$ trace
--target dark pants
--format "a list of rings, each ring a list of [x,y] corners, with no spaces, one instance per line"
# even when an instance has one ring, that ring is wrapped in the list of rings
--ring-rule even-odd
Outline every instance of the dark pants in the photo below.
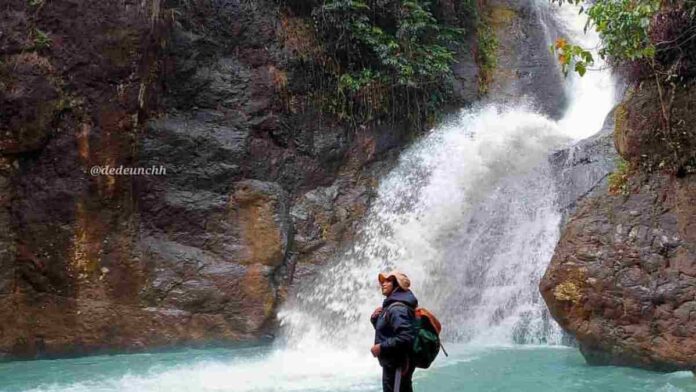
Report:
[[[412,377],[416,367],[409,366],[406,370],[402,372],[400,387],[400,391],[394,391],[396,376],[396,368],[387,367],[383,367],[382,381],[383,387],[383,392],[413,392],[412,385]]]

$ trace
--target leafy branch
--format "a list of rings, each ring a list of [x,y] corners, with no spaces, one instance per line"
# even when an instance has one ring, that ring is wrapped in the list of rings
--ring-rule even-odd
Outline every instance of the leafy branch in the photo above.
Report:
[[[557,53],[558,57],[558,61],[562,68],[562,72],[567,76],[569,69],[573,68],[580,76],[584,76],[588,67],[594,64],[594,59],[591,53],[587,50],[577,45],[569,44],[564,38],[560,38],[550,47],[551,51]]]
[[[648,35],[650,23],[653,17],[660,10],[660,0],[598,0],[586,7],[581,7],[580,12],[586,14],[588,18],[584,31],[592,26],[602,39],[599,51],[600,57],[604,59],[610,57],[618,61],[627,60],[636,60],[646,58],[654,58],[656,50]],[[566,71],[569,65],[575,64],[575,71],[582,76],[592,61],[589,51],[576,45],[570,45],[562,39],[557,39],[555,48],[559,53],[559,61]],[[582,4],[585,0],[549,0],[560,5],[567,3],[577,5]]]

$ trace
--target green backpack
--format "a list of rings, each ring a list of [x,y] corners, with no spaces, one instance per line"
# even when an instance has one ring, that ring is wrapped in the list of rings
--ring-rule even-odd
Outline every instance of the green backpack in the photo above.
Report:
[[[441,343],[439,336],[441,329],[441,325],[439,321],[431,312],[424,308],[415,308],[415,326],[417,333],[411,351],[411,355],[415,362],[416,367],[421,368],[429,368],[441,349],[446,356],[448,355]],[[407,305],[399,302],[396,302],[388,307],[390,308],[399,305],[408,307]]]

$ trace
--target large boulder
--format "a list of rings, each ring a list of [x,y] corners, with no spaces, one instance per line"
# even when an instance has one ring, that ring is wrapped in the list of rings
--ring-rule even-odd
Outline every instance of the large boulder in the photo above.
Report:
[[[658,91],[648,86],[631,92],[616,111],[616,145],[621,156],[628,161],[629,173],[618,173],[612,181],[625,182],[610,192],[606,184],[581,201],[565,226],[553,257],[540,284],[540,289],[551,313],[565,331],[575,337],[588,363],[600,365],[626,365],[666,371],[696,369],[696,302],[696,176],[683,169],[671,172],[666,164],[664,170],[657,170],[649,161],[687,162],[696,151],[691,148],[675,148],[661,142],[663,135],[653,127],[642,128],[643,119],[655,115],[655,106],[650,111],[644,104],[648,96],[653,104],[659,103]],[[689,118],[692,90],[688,88],[678,90],[675,99],[674,120],[678,127],[693,129],[693,123],[683,122]]]
[[[692,338],[696,330],[696,318],[691,318],[691,312],[696,312],[693,301],[696,294],[696,207],[696,178],[674,179],[664,176],[657,176],[640,185],[638,180],[632,184],[640,188],[628,196],[607,194],[584,201],[567,224],[539,288],[553,316],[565,330],[575,336],[587,361],[592,364],[629,365],[668,371],[696,368],[696,343]]]

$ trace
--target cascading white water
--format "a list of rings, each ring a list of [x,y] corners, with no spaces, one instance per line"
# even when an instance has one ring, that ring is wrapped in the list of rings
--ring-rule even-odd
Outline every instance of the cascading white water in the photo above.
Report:
[[[515,341],[529,343],[556,339],[549,327],[537,323],[543,311],[535,283],[552,253],[556,240],[560,216],[554,208],[553,183],[545,163],[546,152],[568,140],[554,123],[539,115],[520,109],[504,109],[491,106],[484,109],[464,112],[458,120],[436,130],[402,155],[398,167],[382,180],[377,197],[358,242],[351,251],[323,273],[316,284],[299,293],[296,300],[280,313],[291,346],[310,347],[324,341],[345,349],[369,347],[373,334],[366,317],[381,301],[376,278],[378,272],[397,265],[412,278],[413,290],[423,304],[438,314],[445,326],[445,339],[469,339],[479,336],[481,331],[497,334],[498,343]]]
[[[376,200],[366,220],[359,240],[351,250],[322,272],[315,284],[305,288],[280,313],[286,347],[302,349],[325,345],[334,349],[365,351],[372,339],[371,325],[365,320],[381,300],[376,280],[377,273],[396,266],[411,277],[414,291],[421,303],[439,315],[445,326],[445,340],[492,344],[535,343],[560,343],[560,330],[549,318],[537,289],[538,282],[553,253],[559,232],[560,213],[555,203],[555,187],[546,158],[550,152],[572,140],[588,136],[598,131],[613,102],[613,82],[601,59],[597,58],[597,65],[583,79],[571,75],[568,80],[570,104],[563,118],[556,123],[524,107],[498,107],[494,105],[462,112],[458,119],[436,129],[402,154],[398,166],[381,182]],[[562,24],[568,27],[567,37],[587,47],[597,47],[598,37],[583,34],[584,20],[572,7],[559,8]]]
[[[579,16],[577,7],[562,6],[555,9],[565,28],[564,33],[570,41],[592,50],[595,64],[589,68],[585,76],[581,77],[574,73],[570,73],[566,88],[571,99],[571,103],[559,123],[561,129],[574,139],[586,138],[596,133],[601,127],[607,113],[615,102],[614,92],[615,86],[609,67],[597,53],[600,40],[598,35],[593,28],[588,28],[585,32],[586,18]]]

